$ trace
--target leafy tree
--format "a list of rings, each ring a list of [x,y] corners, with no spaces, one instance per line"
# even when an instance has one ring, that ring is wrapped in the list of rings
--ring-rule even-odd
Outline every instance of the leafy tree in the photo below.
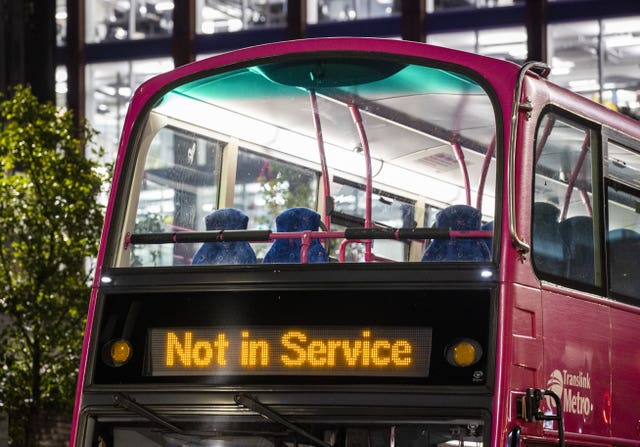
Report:
[[[52,103],[40,104],[28,87],[15,87],[8,98],[0,97],[0,312],[8,322],[0,332],[0,409],[9,416],[9,435],[12,445],[32,447],[50,414],[70,421],[86,314],[90,292],[88,258],[96,254],[103,218],[103,207],[97,202],[108,171],[97,162],[102,150],[94,150],[95,158],[84,157],[83,150],[95,134],[85,122],[80,129],[74,129],[72,112],[58,110]]]

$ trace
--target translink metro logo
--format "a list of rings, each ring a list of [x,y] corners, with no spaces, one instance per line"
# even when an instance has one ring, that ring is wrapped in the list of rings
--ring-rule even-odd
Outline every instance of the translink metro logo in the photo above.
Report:
[[[561,371],[556,369],[551,374],[547,383],[547,389],[558,395],[561,399],[563,408],[562,409],[565,414],[574,414],[586,417],[590,416],[593,412],[593,406],[590,399],[591,395],[591,379],[589,373],[584,374],[581,370],[577,373],[566,370]],[[554,400],[547,396],[545,396],[547,408],[552,409],[556,407]]]

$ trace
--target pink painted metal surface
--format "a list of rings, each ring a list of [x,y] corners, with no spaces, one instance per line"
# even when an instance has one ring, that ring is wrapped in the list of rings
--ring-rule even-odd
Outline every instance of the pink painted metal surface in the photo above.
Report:
[[[316,139],[321,167],[321,175],[324,192],[325,202],[324,200],[323,221],[327,230],[331,230],[331,219],[328,207],[327,198],[331,197],[331,192],[328,168],[327,169],[326,155],[319,112],[318,107],[316,94],[314,90],[310,90],[309,93],[313,116],[314,127],[316,134]]]
[[[477,198],[476,203],[476,207],[478,210],[482,210],[483,197],[485,184],[491,162],[492,157],[494,156],[496,143],[496,138],[495,134],[494,134],[484,158],[480,178],[480,182],[478,186]]]
[[[501,234],[500,299],[497,311],[496,354],[491,431],[492,447],[502,445],[509,429],[521,421],[514,420],[512,394],[521,392],[528,386],[555,387],[568,399],[567,426],[568,436],[573,442],[597,445],[615,444],[640,446],[640,423],[637,379],[640,374],[639,351],[635,341],[640,315],[638,308],[586,293],[571,292],[566,288],[544,285],[535,277],[529,259],[522,260],[511,245],[508,232]],[[79,414],[98,290],[101,285],[105,249],[122,169],[131,138],[136,135],[136,119],[166,86],[183,78],[250,59],[306,51],[348,51],[377,52],[437,60],[466,67],[481,74],[494,91],[496,101],[502,108],[502,128],[496,129],[497,135],[489,150],[510,138],[510,111],[518,67],[511,63],[418,43],[379,39],[332,38],[292,41],[244,49],[188,65],[149,80],[137,90],[127,114],[118,155],[89,308],[85,340],[83,344],[71,438],[72,446],[76,442]],[[543,80],[534,74],[527,74],[523,95],[533,102],[532,119],[520,121],[516,146],[519,156],[516,162],[518,209],[518,229],[530,235],[531,172],[536,156],[533,138],[535,124],[543,107],[550,102],[574,111],[585,118],[617,129],[631,137],[640,139],[640,127],[636,122]],[[344,238],[344,232],[305,232],[301,233],[273,233],[271,239],[303,237],[303,252],[312,238]],[[534,440],[553,441],[557,433],[552,425],[543,430],[541,425],[526,428],[525,435]],[[451,237],[491,237],[491,232],[451,232]],[[501,228],[508,228],[508,217],[505,211],[501,217]],[[507,210],[507,202],[503,198],[502,209]],[[509,187],[505,175],[503,189]],[[320,145],[321,133],[318,127],[317,132]],[[372,253],[369,260],[379,260]]]
[[[463,152],[460,145],[458,141],[452,141],[451,144],[462,175],[464,181],[465,191],[466,204],[471,206],[471,189],[468,170],[467,165],[465,161]]]
[[[228,53],[181,67],[148,80],[137,89],[130,104],[122,131],[113,177],[113,181],[106,214],[101,246],[98,256],[92,293],[89,306],[85,339],[83,343],[71,437],[71,446],[76,443],[79,414],[89,351],[89,342],[93,330],[92,325],[98,291],[101,284],[106,240],[109,233],[116,197],[116,192],[120,186],[123,164],[130,146],[130,139],[134,136],[138,118],[151,100],[156,97],[162,89],[178,80],[211,70],[251,59],[300,52],[341,51],[360,51],[366,53],[378,53],[396,54],[411,57],[442,61],[463,66],[469,70],[479,72],[495,92],[497,102],[501,104],[504,112],[502,132],[506,141],[509,137],[509,129],[507,112],[510,108],[512,91],[518,68],[515,64],[449,49],[419,43],[382,39],[360,38],[327,38],[319,39],[300,40],[257,46]],[[507,416],[504,406],[495,401],[492,428],[494,435],[499,431],[499,426]],[[496,393],[500,394],[504,386],[503,370],[499,360],[496,365]]]
[[[353,104],[349,104],[349,110],[359,135],[363,153],[365,160],[366,175],[365,198],[365,217],[364,224],[365,228],[369,228],[373,227],[372,216],[371,202],[372,198],[372,177],[371,158],[369,145],[367,135],[363,125],[361,114],[357,106]],[[365,242],[365,262],[368,262],[372,260],[372,241]]]

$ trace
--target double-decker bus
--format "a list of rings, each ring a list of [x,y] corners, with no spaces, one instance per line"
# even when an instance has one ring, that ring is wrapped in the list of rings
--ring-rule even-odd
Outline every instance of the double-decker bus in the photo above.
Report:
[[[88,318],[71,439],[71,446],[368,447],[640,446],[640,307],[640,276],[635,263],[640,241],[640,123],[546,81],[549,68],[541,63],[513,63],[413,42],[358,37],[291,41],[238,50],[187,65],[145,82],[132,98],[120,144]]]

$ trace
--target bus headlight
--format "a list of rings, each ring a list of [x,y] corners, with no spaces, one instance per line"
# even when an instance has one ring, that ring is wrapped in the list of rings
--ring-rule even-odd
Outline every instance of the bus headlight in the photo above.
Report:
[[[131,357],[132,353],[132,349],[131,345],[128,341],[123,339],[119,339],[106,344],[103,354],[107,363],[111,366],[118,367],[123,365],[127,363]]]
[[[445,351],[445,356],[449,364],[458,367],[465,367],[470,366],[478,362],[482,356],[483,352],[481,345],[476,340],[466,338],[464,339],[459,339],[449,345]]]

